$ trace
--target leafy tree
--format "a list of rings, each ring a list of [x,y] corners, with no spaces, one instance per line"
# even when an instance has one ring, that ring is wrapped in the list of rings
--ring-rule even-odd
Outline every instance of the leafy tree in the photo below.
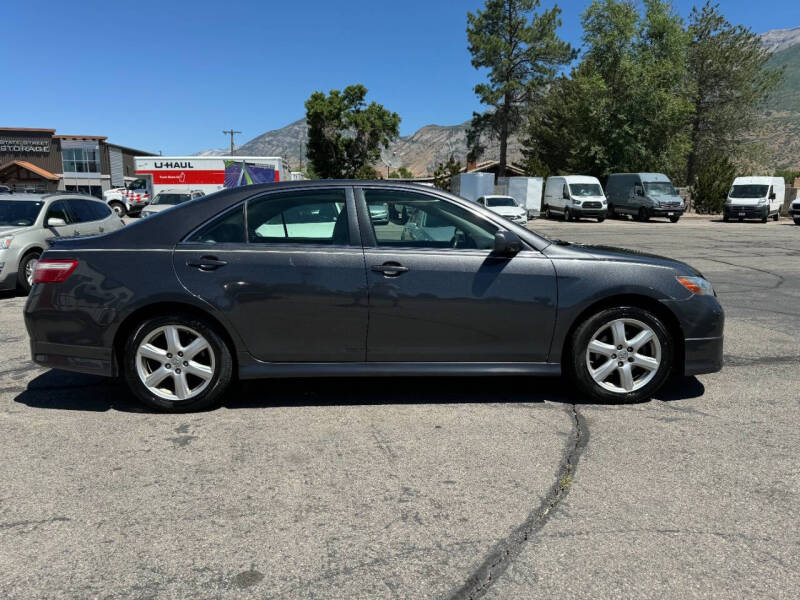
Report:
[[[449,190],[451,184],[452,178],[461,172],[461,163],[455,159],[453,155],[451,155],[446,163],[439,163],[434,171],[434,185],[439,188],[445,190]]]
[[[404,166],[401,166],[397,171],[392,171],[388,177],[394,179],[413,179],[414,177],[413,173],[408,169]]]
[[[644,0],[641,15],[631,0],[593,0],[582,16],[585,52],[570,76],[556,79],[543,100],[532,109],[525,154],[535,153],[551,172],[577,172],[591,174],[602,178],[615,171],[665,171],[679,180],[683,178],[685,161],[689,149],[688,126],[693,107],[688,99],[686,76],[686,53],[688,38],[681,21],[665,0]]]
[[[692,200],[695,211],[702,213],[718,213],[722,211],[726,196],[732,182],[736,175],[736,168],[728,154],[719,152],[703,156],[704,160],[699,164],[694,181],[691,187]]]
[[[525,106],[535,101],[555,76],[559,68],[575,59],[575,52],[557,36],[556,31],[561,24],[559,7],[555,6],[551,9],[536,13],[541,0],[486,0],[484,9],[467,15],[468,21],[467,32],[473,67],[488,69],[487,82],[476,85],[474,90],[481,102],[490,108],[482,114],[475,113],[468,132],[469,160],[476,160],[484,150],[482,138],[488,135],[500,141],[499,175],[505,175],[508,139],[521,125]]]
[[[332,89],[327,97],[323,92],[314,92],[305,103],[308,128],[307,156],[315,173],[321,178],[362,178],[367,175],[374,179],[378,176],[371,165],[379,159],[381,146],[385,148],[399,133],[400,117],[374,102],[367,105],[365,101],[367,89],[361,84],[347,87],[342,91]]]
[[[761,46],[759,36],[746,27],[729,23],[721,13],[719,5],[707,2],[702,8],[693,8],[690,17],[689,31],[691,38],[688,55],[688,71],[692,86],[692,99],[695,110],[691,125],[691,151],[688,156],[686,178],[691,184],[700,170],[709,168],[704,163],[713,164],[716,160],[713,155],[721,151],[735,155],[747,138],[744,134],[753,128],[761,105],[779,84],[783,76],[783,69],[767,69],[766,64],[771,54]]]

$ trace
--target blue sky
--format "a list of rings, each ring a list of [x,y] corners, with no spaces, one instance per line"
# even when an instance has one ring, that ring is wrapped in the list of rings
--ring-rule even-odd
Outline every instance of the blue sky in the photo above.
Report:
[[[305,99],[315,90],[337,89],[358,81],[369,88],[369,99],[382,103],[402,116],[401,134],[408,134],[429,123],[449,125],[466,121],[479,106],[471,90],[481,77],[471,65],[466,45],[466,12],[483,6],[481,0],[380,2],[319,0],[290,3],[240,0],[229,4],[220,1],[46,2],[7,0],[0,44],[0,55],[5,56],[0,101],[0,126],[52,127],[65,134],[99,134],[123,145],[170,154],[188,153],[227,145],[222,129],[241,129],[240,144],[267,130],[279,128],[303,116]],[[800,0],[722,1],[723,10],[732,22],[745,24],[755,31],[800,26]],[[580,15],[587,1],[569,0],[557,3],[563,9],[561,36],[573,43],[581,43]],[[694,1],[674,0],[677,11],[687,17]]]

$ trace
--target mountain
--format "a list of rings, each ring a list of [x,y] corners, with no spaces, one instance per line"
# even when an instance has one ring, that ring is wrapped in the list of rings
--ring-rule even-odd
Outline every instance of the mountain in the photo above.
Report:
[[[767,64],[771,68],[786,66],[784,80],[766,103],[760,131],[752,135],[753,139],[763,145],[766,155],[763,160],[767,169],[800,169],[800,26],[790,29],[772,30],[761,34],[762,45],[774,53]],[[387,163],[394,169],[404,166],[417,176],[430,175],[439,162],[446,162],[451,154],[464,165],[467,153],[466,134],[468,122],[456,125],[426,125],[411,135],[400,137],[382,152],[381,159],[374,167],[381,173],[386,173]],[[280,156],[285,158],[292,169],[297,170],[308,161],[303,155],[307,144],[307,131],[305,119],[300,119],[282,128],[266,132],[240,146],[235,153],[239,155],[268,156]],[[520,140],[512,138],[509,142],[509,162],[518,161],[522,158]],[[498,159],[500,146],[494,141],[488,144],[483,159]],[[197,156],[215,156],[229,154],[224,148],[201,151]]]
[[[388,163],[394,171],[403,165],[417,176],[431,174],[439,162],[446,162],[451,154],[465,165],[468,151],[466,141],[467,123],[449,126],[427,125],[410,135],[400,137],[390,144],[389,148],[382,151],[381,158],[374,166],[379,173],[385,173]],[[279,156],[285,158],[293,170],[297,170],[308,161],[302,154],[307,146],[307,131],[306,122],[304,118],[282,128],[266,132],[238,147],[235,154],[245,156]],[[517,139],[511,139],[509,145],[509,160],[514,161],[521,159],[521,146]],[[491,159],[499,157],[499,145],[495,142],[487,144],[487,149],[483,159]],[[206,150],[196,154],[198,156],[212,156],[229,153],[223,150]]]
[[[766,147],[766,158],[769,165],[775,168],[800,170],[800,26],[791,29],[773,30],[761,35],[762,44],[774,53],[768,62],[768,67],[773,68],[785,67],[784,79],[766,103],[762,127],[757,139]]]

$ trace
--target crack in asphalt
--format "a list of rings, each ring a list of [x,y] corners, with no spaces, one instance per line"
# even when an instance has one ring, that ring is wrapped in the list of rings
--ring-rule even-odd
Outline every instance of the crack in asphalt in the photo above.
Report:
[[[572,430],[565,447],[562,460],[557,472],[554,484],[539,506],[530,513],[523,523],[516,528],[510,535],[498,542],[481,564],[467,579],[465,583],[447,596],[448,600],[470,600],[482,597],[503,574],[509,566],[519,555],[528,542],[543,528],[559,504],[568,493],[581,455],[589,440],[589,430],[583,417],[574,404],[566,411],[573,421]]]

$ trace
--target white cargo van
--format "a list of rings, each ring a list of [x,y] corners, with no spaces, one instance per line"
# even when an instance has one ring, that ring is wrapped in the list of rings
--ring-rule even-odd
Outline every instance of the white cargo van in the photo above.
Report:
[[[598,179],[590,176],[569,175],[549,177],[546,181],[544,199],[546,217],[551,218],[556,215],[562,216],[567,221],[580,219],[582,217],[596,218],[600,223],[605,219],[607,211],[607,204],[605,195]]]
[[[779,177],[757,176],[748,176],[735,179],[729,192],[723,210],[723,221],[750,219],[759,219],[764,223],[771,216],[776,222],[779,218],[779,212],[785,198],[785,183],[783,178]]]

